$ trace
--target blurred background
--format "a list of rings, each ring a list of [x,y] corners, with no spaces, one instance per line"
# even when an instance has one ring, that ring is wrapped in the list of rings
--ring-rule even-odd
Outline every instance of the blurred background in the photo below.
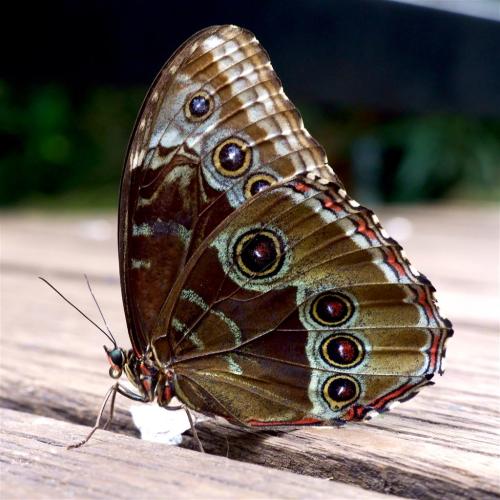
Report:
[[[436,200],[489,201],[500,199],[500,4],[498,0],[407,0],[403,1],[375,0],[212,2],[58,0],[14,7],[10,23],[4,17],[0,82],[0,205],[4,207],[85,208],[116,207],[122,163],[133,122],[147,88],[167,58],[189,35],[211,24],[232,23],[251,29],[265,46],[290,98],[301,109],[307,128],[326,148],[330,162],[354,195],[364,203],[415,202]]]

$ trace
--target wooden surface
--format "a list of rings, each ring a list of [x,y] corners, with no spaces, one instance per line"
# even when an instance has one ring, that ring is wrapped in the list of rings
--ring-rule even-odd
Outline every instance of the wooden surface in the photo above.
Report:
[[[86,272],[112,329],[122,346],[128,347],[119,287],[114,218],[108,215],[52,216],[4,214],[1,219],[1,361],[0,384],[1,430],[1,498],[108,497],[111,493],[118,498],[147,497],[196,497],[377,498],[383,493],[413,498],[498,498],[500,489],[499,384],[499,212],[494,208],[431,207],[427,208],[395,208],[378,214],[393,236],[400,239],[415,266],[431,278],[438,291],[442,312],[454,322],[455,336],[449,341],[446,374],[414,399],[369,422],[336,429],[306,429],[285,433],[248,432],[219,421],[203,422],[197,427],[208,454],[138,440],[129,411],[130,401],[117,399],[117,416],[110,432],[100,431],[84,449],[66,451],[62,445],[84,436],[87,430],[74,424],[92,425],[100,402],[111,382],[107,375],[108,365],[101,347],[105,339],[35,277],[44,275],[94,318],[98,318],[81,275]],[[190,434],[186,432],[182,447],[195,448]]]
[[[66,450],[65,445],[69,437],[76,438],[87,430],[75,425],[61,422],[54,425],[53,419],[2,409],[0,413],[2,421],[2,440],[0,450],[4,464],[2,487],[5,497],[31,498],[36,497],[111,498],[115,499],[142,498],[239,498],[244,497],[259,498],[280,497],[325,498],[326,487],[330,487],[325,480],[316,479],[251,464],[247,464],[208,454],[202,455],[196,452],[159,444],[149,443],[125,436],[103,433],[92,445],[75,450]],[[342,498],[353,499],[359,498],[359,488],[339,483],[335,487]]]

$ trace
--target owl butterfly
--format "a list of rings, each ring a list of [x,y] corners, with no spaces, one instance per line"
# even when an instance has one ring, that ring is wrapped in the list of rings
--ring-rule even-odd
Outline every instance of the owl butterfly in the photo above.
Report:
[[[117,347],[107,350],[113,377],[118,378],[123,370],[136,389],[136,393],[116,384],[115,391],[135,399],[167,406],[174,395],[187,407],[202,413],[221,416],[233,423],[251,427],[292,426],[319,424],[331,425],[359,419],[388,409],[392,402],[408,400],[440,370],[447,337],[452,335],[451,323],[439,315],[431,283],[410,264],[401,248],[382,228],[377,217],[348,196],[341,182],[327,162],[324,149],[308,133],[296,108],[287,97],[264,49],[250,32],[235,26],[215,26],[199,32],[182,45],[161,70],[143,104],[131,139],[122,179],[119,216],[119,251],[122,292],[132,349],[128,352]]]

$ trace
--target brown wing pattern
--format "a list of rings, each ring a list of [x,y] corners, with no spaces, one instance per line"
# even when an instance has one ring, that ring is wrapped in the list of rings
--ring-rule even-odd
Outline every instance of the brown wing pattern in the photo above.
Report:
[[[322,184],[301,175],[292,180],[270,188],[237,210],[224,228],[214,234],[192,258],[167,307],[155,335],[154,345],[160,360],[172,357],[178,378],[178,394],[198,409],[222,405],[226,416],[249,425],[266,425],[347,421],[364,417],[372,410],[383,411],[393,401],[407,398],[429,383],[434,373],[439,372],[447,338],[452,332],[450,323],[439,315],[430,282],[413,268],[398,244],[387,235],[374,214],[348,197],[343,188],[334,183]],[[202,406],[195,406],[201,391],[204,395]]]
[[[400,246],[388,236],[373,213],[350,198],[328,164],[323,148],[306,132],[299,113],[286,97],[265,51],[250,32],[231,25],[204,29],[185,43],[164,67],[148,95],[139,116],[127,158],[122,184],[119,239],[122,288],[131,339],[139,355],[151,346],[159,369],[174,368],[176,394],[185,404],[200,411],[221,415],[244,425],[278,425],[344,422],[363,418],[373,410],[384,411],[392,402],[408,399],[440,371],[446,340],[452,333],[451,324],[439,315],[431,283],[413,268]]]
[[[142,352],[148,343],[150,333],[160,309],[188,258],[213,229],[235,209],[260,190],[302,172],[313,172],[329,179],[335,179],[322,148],[305,130],[299,113],[284,94],[279,80],[270,64],[268,55],[250,32],[234,26],[220,26],[206,29],[188,40],[172,57],[161,71],[146,98],[136,124],[127,156],[122,182],[119,222],[119,247],[122,290],[130,334],[137,352]]]

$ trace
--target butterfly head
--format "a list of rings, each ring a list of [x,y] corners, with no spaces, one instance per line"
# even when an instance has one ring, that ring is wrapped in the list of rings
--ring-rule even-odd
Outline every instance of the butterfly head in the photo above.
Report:
[[[109,374],[112,378],[116,379],[120,378],[123,370],[127,362],[127,356],[124,350],[116,346],[110,349],[105,346],[103,346],[108,358],[110,365]]]

